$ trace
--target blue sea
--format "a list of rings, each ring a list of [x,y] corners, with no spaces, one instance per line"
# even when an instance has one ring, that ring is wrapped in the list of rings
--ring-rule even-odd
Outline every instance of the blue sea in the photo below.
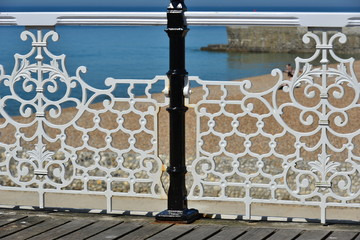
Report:
[[[65,54],[67,58],[67,65],[70,75],[75,74],[75,69],[79,66],[86,66],[89,70],[83,79],[96,86],[100,86],[106,77],[123,78],[152,78],[156,75],[164,75],[168,70],[168,38],[163,26],[133,26],[129,27],[79,26],[57,26],[56,30],[60,36],[60,40],[54,43],[50,41],[50,50],[56,54]],[[285,64],[293,62],[296,56],[292,54],[242,53],[205,52],[199,49],[210,44],[227,44],[227,38],[226,27],[220,26],[191,26],[186,39],[187,50],[186,55],[186,68],[190,75],[197,75],[203,79],[218,80],[230,80],[270,73],[273,68],[283,68]],[[14,27],[0,26],[0,62],[8,72],[12,70],[14,53],[26,53],[30,48],[30,42],[22,42],[19,36],[24,27]],[[308,11],[331,12],[341,11],[345,12],[360,11],[360,3],[352,8],[342,6],[330,7],[314,7],[306,6],[295,8],[290,8],[285,6],[263,7],[238,7],[234,8],[220,7],[192,6],[192,1],[187,2],[190,11],[295,11],[304,12]],[[112,8],[107,5],[94,7],[89,6],[67,7],[51,7],[51,4],[43,6],[23,7],[8,3],[0,6],[0,11],[166,11],[166,2],[163,7],[148,7],[144,8],[132,7]]]
[[[67,67],[69,75],[75,75],[76,68],[80,66],[86,66],[88,70],[83,79],[95,86],[100,86],[106,77],[150,79],[157,75],[164,75],[169,69],[168,63],[169,55],[169,40],[163,26],[144,26],[112,27],[96,26],[92,27],[86,26],[60,26],[55,28],[60,36],[59,42],[49,42],[49,49],[56,55],[65,54]],[[282,68],[287,63],[293,61],[296,56],[291,54],[243,53],[233,53],[201,51],[200,48],[209,44],[227,44],[227,38],[226,27],[191,26],[186,39],[186,68],[190,75],[195,75],[208,80],[231,80],[270,73],[272,69],[278,67]],[[23,42],[20,38],[20,34],[24,29],[20,27],[0,27],[0,62],[5,68],[7,73],[11,73],[14,63],[14,53],[26,54],[31,48],[30,40]]]

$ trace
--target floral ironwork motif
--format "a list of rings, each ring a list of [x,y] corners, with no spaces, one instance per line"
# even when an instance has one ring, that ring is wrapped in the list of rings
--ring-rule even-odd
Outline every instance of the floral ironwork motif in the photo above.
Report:
[[[321,174],[321,182],[317,183],[317,186],[324,187],[331,187],[331,183],[328,183],[326,180],[326,176],[331,173],[336,173],[336,168],[341,165],[339,164],[341,163],[330,161],[330,155],[327,155],[327,156],[323,154],[321,156],[319,153],[318,157],[318,161],[310,162],[308,163],[311,167],[310,171],[322,173]]]
[[[55,153],[46,150],[46,146],[45,145],[41,145],[35,144],[35,149],[31,151],[28,151],[29,159],[32,162],[36,163],[36,167],[37,167],[34,171],[35,175],[47,175],[48,173],[45,166],[44,165],[45,162],[49,162],[52,161],[52,157],[54,154]]]

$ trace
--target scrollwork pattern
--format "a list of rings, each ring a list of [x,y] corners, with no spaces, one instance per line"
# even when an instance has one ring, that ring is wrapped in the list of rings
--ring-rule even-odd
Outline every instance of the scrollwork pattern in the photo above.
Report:
[[[270,88],[264,88],[249,80],[235,82],[213,81],[204,81],[197,77],[189,77],[190,81],[203,87],[198,88],[205,93],[200,100],[189,101],[196,114],[197,143],[195,160],[189,168],[194,179],[193,187],[190,192],[189,199],[215,199],[225,201],[243,201],[247,207],[246,215],[250,216],[250,205],[255,202],[285,203],[317,205],[322,207],[333,206],[340,202],[359,201],[360,189],[356,181],[359,176],[359,158],[353,150],[358,140],[359,128],[354,122],[355,112],[359,111],[359,84],[354,72],[354,58],[343,59],[335,54],[334,45],[336,40],[342,44],[346,43],[346,36],[342,33],[336,33],[330,37],[328,32],[315,33],[309,32],[302,37],[305,44],[315,41],[315,51],[309,58],[296,57],[293,77],[288,80],[280,69],[274,69],[271,73],[274,79]],[[232,159],[232,164],[227,164],[225,159]],[[216,159],[216,156],[222,156],[223,161]]]
[[[4,152],[5,160],[0,162],[1,174],[6,181],[2,182],[1,189],[10,189],[29,188],[42,194],[51,191],[91,194],[98,191],[107,192],[107,197],[118,195],[162,198],[165,193],[160,180],[163,162],[158,156],[157,116],[161,107],[167,106],[167,100],[155,100],[150,92],[155,84],[165,85],[167,77],[159,76],[145,81],[107,78],[105,81],[106,89],[97,89],[84,82],[81,75],[87,72],[83,66],[77,68],[75,76],[68,75],[65,63],[65,55],[55,55],[48,48],[48,41],[59,41],[59,35],[53,30],[47,31],[43,29],[30,29],[21,33],[21,40],[31,42],[31,50],[25,54],[15,54],[15,64],[12,73],[8,75],[0,64],[0,83],[3,89],[0,100],[1,128],[4,133],[10,132],[14,136],[9,142],[1,141],[0,146]],[[141,98],[134,89],[140,84],[146,86]],[[118,91],[126,93],[119,96]]]

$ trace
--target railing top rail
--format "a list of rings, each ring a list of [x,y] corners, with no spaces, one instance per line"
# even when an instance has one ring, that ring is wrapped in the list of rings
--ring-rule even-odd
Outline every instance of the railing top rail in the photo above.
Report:
[[[188,25],[261,25],[284,26],[324,27],[333,27],[360,26],[360,12],[194,12],[188,11],[186,15]],[[132,25],[166,25],[166,11],[162,12],[0,12],[0,25],[33,26],[77,25],[117,25],[121,26]]]

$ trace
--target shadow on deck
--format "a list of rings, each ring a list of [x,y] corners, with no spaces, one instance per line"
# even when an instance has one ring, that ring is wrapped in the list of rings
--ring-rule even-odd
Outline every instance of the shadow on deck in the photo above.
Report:
[[[132,240],[139,239],[194,239],[198,240],[203,239],[222,239],[271,240],[288,240],[292,239],[301,240],[322,240],[326,239],[330,240],[360,240],[360,227],[359,223],[354,223],[334,222],[325,226],[315,222],[302,223],[288,222],[250,221],[226,220],[203,218],[190,225],[155,222],[153,217],[121,215],[111,215],[61,211],[57,210],[45,211],[35,211],[11,209],[0,209],[0,238],[13,240],[18,239],[77,239],[128,239]]]

